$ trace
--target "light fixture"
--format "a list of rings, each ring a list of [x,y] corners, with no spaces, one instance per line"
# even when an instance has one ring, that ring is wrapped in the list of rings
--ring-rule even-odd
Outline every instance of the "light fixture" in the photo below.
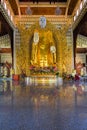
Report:
[[[60,7],[57,6],[55,10],[55,14],[57,15],[61,15],[62,11],[61,11]]]
[[[82,10],[82,1],[80,4],[80,10]]]
[[[25,12],[27,15],[32,15],[32,11],[30,7],[28,6]]]
[[[2,3],[5,1],[1,0],[1,4]]]
[[[10,16],[10,10],[8,8],[8,16]]]

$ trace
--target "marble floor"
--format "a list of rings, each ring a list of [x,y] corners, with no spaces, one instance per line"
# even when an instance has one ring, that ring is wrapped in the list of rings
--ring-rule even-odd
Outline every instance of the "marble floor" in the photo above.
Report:
[[[0,130],[87,130],[87,85],[86,81],[84,82],[73,82],[67,81],[62,83],[58,83],[57,80],[53,79],[28,79],[18,82],[20,81],[11,81],[1,80],[0,83]]]

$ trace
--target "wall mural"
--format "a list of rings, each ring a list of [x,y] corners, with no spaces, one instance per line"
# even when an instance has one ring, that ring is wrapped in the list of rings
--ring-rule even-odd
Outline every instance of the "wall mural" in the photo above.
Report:
[[[72,70],[71,65],[72,67],[72,44],[68,46],[67,43],[66,34],[68,30],[69,26],[68,22],[66,27],[66,25],[61,25],[61,28],[57,28],[49,22],[47,20],[46,25],[46,27],[45,28],[41,28],[39,24],[40,23],[37,23],[33,25],[29,28],[24,25],[21,25],[21,23],[18,23],[17,26],[19,30],[20,34],[20,46],[16,46],[16,73],[19,74],[20,74],[23,69],[29,77],[30,73],[31,75],[31,71],[30,69],[31,65],[38,67],[38,66],[43,68],[44,67],[54,66],[54,65],[58,68],[58,72],[59,70],[61,74],[63,72],[69,72],[69,74]],[[34,37],[36,36],[36,40],[37,42],[35,45],[35,41]],[[45,54],[49,53],[48,54],[48,55]],[[36,31],[36,35],[35,33]],[[38,49],[35,49],[36,48]]]

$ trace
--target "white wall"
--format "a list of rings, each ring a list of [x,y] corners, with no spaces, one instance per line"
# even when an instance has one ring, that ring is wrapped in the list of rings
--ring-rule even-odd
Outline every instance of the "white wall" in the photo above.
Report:
[[[10,38],[8,34],[7,35],[1,36],[0,39],[0,48],[11,48]],[[0,61],[1,63],[5,63],[6,61],[10,63],[12,63],[12,58],[11,53],[1,53],[0,56]]]
[[[5,63],[6,61],[10,63],[12,63],[12,58],[11,54],[7,53],[2,53],[1,56],[1,63]]]
[[[77,55],[76,53],[76,63],[81,62],[82,63],[86,63],[86,54],[84,53],[80,54],[82,53],[78,53]]]

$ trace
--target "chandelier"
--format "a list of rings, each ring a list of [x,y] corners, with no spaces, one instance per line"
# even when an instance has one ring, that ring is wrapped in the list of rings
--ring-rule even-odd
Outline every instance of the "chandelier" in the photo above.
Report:
[[[55,14],[57,15],[61,15],[62,11],[60,8],[60,7],[57,6],[55,10]]]
[[[27,15],[32,15],[32,11],[30,7],[28,6],[25,12]]]

